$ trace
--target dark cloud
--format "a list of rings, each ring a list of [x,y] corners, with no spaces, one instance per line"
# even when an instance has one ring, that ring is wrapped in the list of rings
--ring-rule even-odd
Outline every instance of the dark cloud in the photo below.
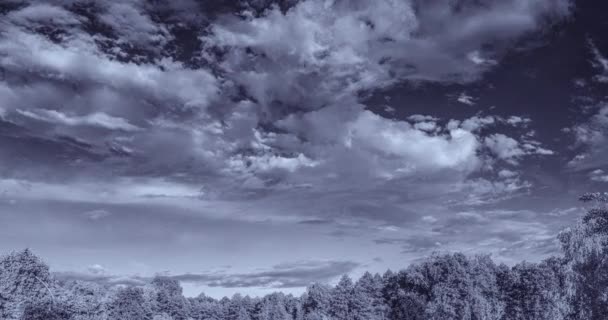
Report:
[[[311,219],[307,220],[303,220],[298,222],[299,224],[310,225],[325,225],[334,223],[334,221],[333,220],[323,219]]]
[[[70,272],[54,272],[53,275],[58,281],[80,281],[93,282],[105,286],[118,286],[122,285],[135,286],[140,286],[144,285],[150,281],[151,279],[144,278],[140,277],[123,277],[108,275],[88,273]]]
[[[217,286],[230,288],[235,287],[263,287],[284,288],[303,287],[315,282],[327,282],[341,275],[346,274],[354,270],[359,264],[354,262],[346,261],[301,261],[303,262],[288,263],[275,266],[269,270],[242,274],[195,274],[173,275],[171,277],[177,280],[187,282],[192,282],[209,286]]]
[[[416,252],[421,253],[428,254],[435,251],[441,250],[440,245],[441,247],[440,238],[438,237],[434,237],[416,236],[418,237],[404,238],[385,238],[375,239],[374,243],[381,245],[399,245],[401,248],[401,253],[408,253]]]
[[[347,261],[299,261],[301,262],[288,263],[277,265],[267,270],[239,274],[226,272],[192,273],[167,276],[183,283],[191,283],[213,287],[236,288],[262,287],[273,288],[287,288],[304,287],[315,282],[327,282],[341,275],[349,273],[359,266],[358,263]],[[124,277],[93,273],[59,272],[54,274],[57,279],[64,281],[71,280],[90,281],[105,285],[143,285],[152,279],[138,276]]]

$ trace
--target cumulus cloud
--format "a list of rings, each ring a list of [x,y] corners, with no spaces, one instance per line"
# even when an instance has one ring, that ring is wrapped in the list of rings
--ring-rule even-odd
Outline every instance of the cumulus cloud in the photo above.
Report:
[[[560,0],[550,5],[534,1],[489,2],[483,8],[470,4],[442,6],[404,1],[357,2],[306,0],[284,10],[271,6],[257,15],[247,10],[238,15],[220,15],[200,37],[202,51],[198,57],[208,65],[194,67],[178,60],[168,46],[177,36],[172,20],[156,20],[157,7],[137,1],[114,3],[95,3],[87,14],[75,9],[76,0],[44,5],[33,3],[8,12],[0,42],[1,63],[6,75],[0,86],[3,119],[22,127],[25,133],[18,136],[19,141],[42,137],[50,144],[60,142],[54,137],[69,137],[83,149],[65,156],[92,173],[98,161],[121,175],[145,175],[198,176],[201,181],[218,181],[221,175],[255,189],[276,186],[311,184],[348,174],[375,179],[393,179],[419,173],[450,170],[467,175],[479,167],[478,150],[480,137],[471,132],[489,123],[487,118],[447,128],[433,120],[408,122],[386,119],[367,110],[357,95],[404,81],[470,82],[491,66],[478,60],[500,54],[482,49],[488,40],[501,44],[540,27],[546,15],[562,16],[568,13],[568,6]],[[35,24],[51,20],[58,22],[58,38],[35,30]],[[170,14],[183,14],[183,8],[194,8],[192,3],[182,3],[169,10]],[[351,166],[341,165],[348,158]],[[104,28],[91,28],[100,23]]]
[[[487,65],[466,57],[468,53],[478,51],[486,42],[497,42],[497,47],[522,34],[540,27],[542,18],[549,14],[558,16],[568,14],[568,1],[554,1],[550,4],[542,1],[488,1],[482,8],[472,4],[429,4],[425,2],[381,1],[376,3],[310,0],[300,2],[285,12],[273,7],[258,16],[245,12],[242,17],[226,16],[211,27],[211,35],[204,38],[209,46],[218,46],[227,50],[221,61],[222,67],[258,101],[266,108],[275,102],[306,109],[318,108],[329,103],[334,103],[359,90],[382,87],[403,79],[434,81],[463,81],[473,79],[487,69]],[[314,98],[307,93],[315,91]],[[303,96],[307,102],[301,105]]]
[[[488,148],[499,158],[509,162],[513,164],[517,164],[517,159],[525,154],[523,149],[520,148],[518,141],[503,134],[496,134],[485,138],[485,143]]]
[[[493,134],[485,138],[484,142],[491,152],[495,154],[497,158],[505,161],[513,165],[517,165],[519,163],[519,159],[525,155],[552,155],[555,153],[548,149],[542,148],[538,142],[531,140],[525,140],[522,142],[516,140],[503,134],[499,133],[497,134]]]

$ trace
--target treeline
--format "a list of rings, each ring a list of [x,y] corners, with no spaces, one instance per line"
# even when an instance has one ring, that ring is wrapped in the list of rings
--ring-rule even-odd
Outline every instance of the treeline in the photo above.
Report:
[[[382,275],[366,273],[356,282],[345,276],[333,287],[323,284],[312,284],[301,297],[276,293],[259,298],[237,295],[219,300],[202,295],[195,298],[184,298],[179,282],[168,277],[156,277],[144,286],[107,287],[93,282],[77,281],[61,281],[54,279],[46,265],[28,250],[9,254],[0,259],[0,319],[49,320],[189,320],[462,320],[583,320],[608,319],[608,193],[596,193],[583,195],[580,200],[593,204],[577,225],[562,232],[558,238],[562,248],[562,255],[536,263],[523,262],[511,267],[496,264],[487,256],[468,257],[462,254],[436,254],[422,262],[395,273],[390,271]]]

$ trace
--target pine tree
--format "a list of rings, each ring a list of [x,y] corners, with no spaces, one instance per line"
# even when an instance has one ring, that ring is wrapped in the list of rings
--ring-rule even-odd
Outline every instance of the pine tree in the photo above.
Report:
[[[353,319],[351,304],[354,286],[352,280],[347,275],[343,275],[336,286],[332,291],[331,296],[330,314],[332,317],[332,319],[339,320],[349,320]]]
[[[366,272],[357,282],[354,288],[352,305],[353,311],[353,319],[359,319],[363,320],[367,319],[372,320],[382,320],[386,311],[382,295],[382,281],[380,277],[375,278],[371,273]]]
[[[304,314],[304,320],[325,320],[329,319],[329,311],[330,307],[331,291],[326,285],[315,283],[308,287],[307,291],[303,299],[302,307]]]

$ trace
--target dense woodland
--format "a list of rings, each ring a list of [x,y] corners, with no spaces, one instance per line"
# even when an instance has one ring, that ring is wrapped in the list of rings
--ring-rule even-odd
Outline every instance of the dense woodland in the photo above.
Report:
[[[435,254],[424,261],[397,272],[389,271],[382,275],[367,273],[355,281],[344,275],[335,287],[322,284],[311,284],[303,295],[298,297],[276,293],[259,298],[237,295],[219,300],[202,295],[195,298],[184,298],[179,282],[168,277],[156,277],[144,286],[119,286],[105,287],[94,282],[76,281],[61,281],[54,279],[47,266],[29,250],[8,254],[0,259],[0,319],[79,320],[188,320],[415,320],[431,319],[436,320],[464,319],[471,320],[516,320],[608,319],[608,192],[582,195],[581,200],[590,204],[589,209],[577,225],[563,231],[558,237],[563,254],[537,263],[522,262],[512,267],[494,263],[489,256],[468,257],[462,254]]]

